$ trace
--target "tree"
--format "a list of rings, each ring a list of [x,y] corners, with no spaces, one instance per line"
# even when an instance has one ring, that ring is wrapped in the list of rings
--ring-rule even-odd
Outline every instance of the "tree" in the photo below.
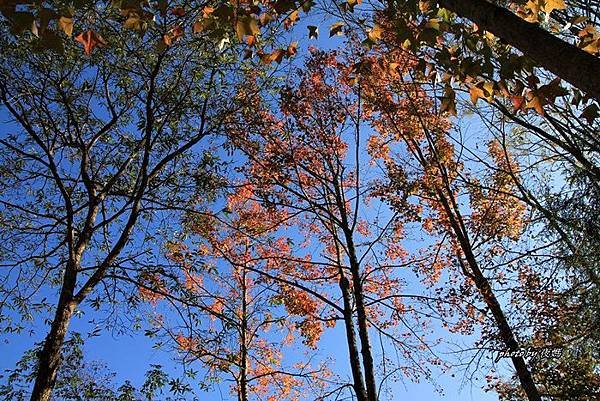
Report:
[[[219,128],[226,106],[226,81],[216,73],[235,60],[226,49],[220,51],[207,36],[185,40],[171,30],[171,45],[155,49],[155,40],[171,24],[170,17],[143,38],[124,32],[112,37],[104,52],[93,52],[93,48],[105,44],[99,32],[121,32],[103,19],[105,10],[98,10],[96,24],[85,39],[91,57],[82,57],[74,43],[53,51],[37,52],[38,39],[25,36],[15,40],[8,33],[8,25],[2,24],[2,62],[0,66],[0,101],[11,128],[0,141],[2,147],[1,214],[2,261],[6,286],[3,290],[7,300],[3,307],[28,306],[32,297],[40,297],[40,288],[57,287],[58,295],[48,295],[54,315],[40,355],[31,400],[49,400],[59,370],[61,349],[73,314],[88,299],[93,307],[108,306],[98,291],[104,291],[107,299],[114,302],[119,293],[117,283],[106,278],[116,272],[128,272],[142,280],[152,254],[157,230],[168,225],[170,215],[193,194],[206,192],[208,188],[190,185],[190,177],[201,177],[203,169],[201,141]]]
[[[545,354],[531,360],[532,371],[544,397],[551,399],[594,399],[597,379],[595,359],[597,314],[596,304],[598,285],[596,264],[599,257],[592,210],[597,202],[596,145],[592,133],[594,126],[574,115],[570,104],[558,104],[548,110],[544,118],[517,115],[501,105],[494,104],[501,113],[478,111],[482,120],[501,140],[506,153],[508,148],[523,161],[518,177],[513,171],[506,171],[518,185],[519,194],[535,214],[533,220],[537,222],[527,234],[526,238],[537,238],[536,242],[543,251],[528,261],[530,266],[537,266],[538,275],[528,275],[527,302],[534,306],[527,314],[531,323],[530,348],[540,348],[547,344],[560,351],[556,356]],[[496,386],[502,399],[524,399],[522,392],[513,381]],[[502,118],[516,122],[515,126],[498,124]]]
[[[263,255],[263,243],[275,242],[281,244],[282,239],[271,238],[272,231],[285,221],[285,215],[262,208],[256,201],[245,198],[249,190],[248,185],[240,185],[227,199],[227,214],[221,217],[207,212],[189,211],[184,221],[187,235],[192,236],[193,241],[172,241],[167,244],[167,256],[180,268],[182,274],[166,277],[160,286],[183,301],[187,311],[179,323],[164,323],[162,327],[174,341],[185,363],[200,362],[207,370],[205,384],[218,383],[223,377],[232,381],[231,392],[239,401],[258,399],[279,400],[297,400],[305,389],[318,398],[329,372],[322,366],[310,367],[312,356],[307,352],[292,365],[293,360],[285,355],[291,351],[298,333],[304,338],[304,343],[311,349],[315,348],[318,333],[313,332],[314,323],[310,313],[316,306],[309,298],[293,298],[293,294],[281,296],[268,276],[260,273],[268,271],[273,260]],[[213,206],[203,200],[198,200],[195,207],[204,209]],[[289,314],[284,313],[281,303],[288,306]]]
[[[461,289],[475,288],[480,300],[484,303],[486,314],[490,313],[494,327],[497,332],[497,340],[513,354],[511,358],[523,389],[530,401],[542,399],[535,385],[531,372],[523,358],[514,354],[520,347],[515,332],[491,283],[481,266],[486,250],[493,256],[493,244],[503,238],[518,238],[522,228],[524,207],[518,200],[517,185],[505,171],[515,171],[512,159],[503,159],[497,143],[491,142],[490,152],[493,162],[506,164],[498,174],[492,175],[490,183],[484,186],[485,190],[478,189],[478,182],[472,178],[464,181],[463,165],[456,157],[453,146],[447,137],[448,124],[434,116],[430,117],[423,113],[422,107],[432,107],[431,100],[423,89],[412,81],[405,81],[401,71],[387,67],[396,61],[397,53],[385,50],[376,58],[367,58],[359,66],[366,72],[361,77],[366,106],[372,111],[374,126],[378,134],[372,137],[370,150],[385,163],[389,181],[382,194],[392,202],[414,195],[421,199],[421,204],[428,212],[429,218],[423,220],[425,230],[435,233],[449,239],[448,243],[438,251],[454,258],[454,263],[447,266],[459,269],[458,273],[463,275],[466,284]],[[461,200],[465,195],[463,191],[468,191],[469,205]],[[410,161],[403,161],[402,155],[407,155]],[[392,204],[396,209],[403,207],[402,203],[396,205]],[[414,59],[407,62],[419,63]]]
[[[541,66],[598,100],[600,100],[600,79],[588,79],[587,76],[598,76],[593,73],[600,69],[600,59],[573,45],[560,39],[542,28],[523,19],[504,8],[484,0],[440,0],[439,5],[473,22],[486,31],[492,33],[534,60]],[[545,11],[549,15],[553,9],[566,7],[563,1],[544,1]]]
[[[52,400],[69,401],[149,401],[161,399],[170,400],[181,399],[176,397],[190,392],[191,388],[188,384],[184,384],[177,378],[171,378],[163,372],[160,365],[154,365],[145,373],[145,380],[138,390],[127,380],[119,386],[115,381],[115,373],[110,371],[106,365],[100,361],[89,361],[85,359],[83,353],[84,340],[80,333],[72,333],[62,351],[62,363],[59,370]],[[0,386],[0,395],[5,400],[27,400],[30,384],[35,378],[38,346],[25,353],[14,369],[10,370],[6,383]],[[162,398],[157,397],[166,393],[172,395]]]
[[[430,376],[427,362],[439,365],[439,360],[422,338],[425,322],[411,319],[418,312],[402,304],[401,297],[392,294],[401,293],[402,283],[397,270],[410,263],[399,241],[403,234],[402,220],[395,220],[381,204],[371,204],[373,183],[362,177],[369,176],[365,155],[359,149],[364,143],[362,130],[366,115],[359,96],[352,94],[353,78],[350,73],[355,59],[312,49],[311,56],[303,69],[297,71],[298,82],[289,84],[281,90],[280,99],[272,103],[264,96],[254,95],[254,85],[261,86],[256,76],[251,77],[238,96],[245,106],[240,114],[227,122],[230,144],[249,160],[240,168],[248,185],[248,199],[259,199],[265,208],[287,213],[286,225],[280,228],[291,239],[290,244],[274,243],[267,254],[280,262],[265,273],[281,286],[282,297],[300,297],[297,292],[304,293],[324,306],[318,317],[328,326],[340,320],[344,326],[354,393],[359,400],[376,400],[385,385],[376,383],[404,374],[408,376]],[[397,349],[408,362],[407,367],[393,366],[388,357],[378,361],[371,344],[373,334]],[[294,245],[296,236],[303,238],[301,245]],[[291,248],[295,257],[286,256]]]

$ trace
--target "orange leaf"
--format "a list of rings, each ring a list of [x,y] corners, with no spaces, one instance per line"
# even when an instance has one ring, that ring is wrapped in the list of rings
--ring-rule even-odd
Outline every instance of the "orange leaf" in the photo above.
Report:
[[[207,6],[203,8],[203,17],[206,18],[212,14],[215,10],[213,7]]]
[[[544,112],[542,100],[538,94],[533,92],[530,92],[530,97],[527,101],[525,107],[527,109],[534,109],[538,114],[543,116]]]
[[[259,58],[260,57],[263,64],[269,64],[273,62],[274,61],[278,63],[279,64],[280,63],[287,52],[285,50],[281,49],[276,49],[276,50],[269,54],[259,54]]]
[[[297,52],[298,42],[293,42],[288,46],[286,54],[288,58],[294,56]]]
[[[58,25],[68,37],[72,35],[73,27],[73,20],[71,17],[61,16],[58,21]]]
[[[524,100],[524,97],[522,96],[512,96],[511,101],[512,99],[513,109],[515,112],[522,109]]]
[[[78,35],[75,40],[83,44],[84,48],[85,55],[90,55],[96,46],[101,47],[106,46],[106,41],[98,34],[91,30],[86,31],[88,32],[83,32]]]

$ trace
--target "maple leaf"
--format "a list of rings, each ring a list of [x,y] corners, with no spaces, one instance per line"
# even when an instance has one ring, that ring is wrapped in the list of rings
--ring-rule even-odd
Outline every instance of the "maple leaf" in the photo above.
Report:
[[[298,42],[292,42],[288,47],[286,52],[286,56],[289,57],[290,57],[294,56],[297,52]]]
[[[317,39],[318,37],[318,27],[313,25],[308,25],[307,28],[309,32],[308,37],[310,39]]]
[[[264,64],[269,64],[273,62],[274,61],[278,64],[280,64],[284,56],[287,55],[287,51],[283,49],[277,49],[272,52],[273,53],[259,55],[259,56]]]
[[[95,47],[103,47],[107,44],[105,40],[98,34],[94,30],[90,30],[81,33],[74,39],[81,43],[84,47],[84,51],[86,55],[90,55]]]
[[[544,12],[548,15],[554,10],[562,10],[566,9],[566,5],[564,1],[565,0],[545,0],[543,7]]]
[[[585,108],[580,116],[580,118],[584,118],[587,120],[588,124],[592,124],[594,120],[598,117],[600,109],[599,108],[596,104],[591,104]]]
[[[513,109],[515,113],[523,108],[524,101],[524,97],[522,96],[512,96],[511,99],[513,105]]]
[[[167,46],[169,46],[183,35],[184,31],[181,25],[177,25],[171,29],[168,33],[163,36],[163,43]]]
[[[368,33],[368,38],[373,42],[375,42],[381,39],[383,32],[383,30],[379,25],[375,25]]]
[[[64,33],[68,36],[72,36],[73,28],[73,20],[71,17],[61,16],[58,20],[58,25]]]
[[[298,10],[296,10],[290,14],[284,21],[284,25],[285,29],[290,29],[299,19],[299,14]]]

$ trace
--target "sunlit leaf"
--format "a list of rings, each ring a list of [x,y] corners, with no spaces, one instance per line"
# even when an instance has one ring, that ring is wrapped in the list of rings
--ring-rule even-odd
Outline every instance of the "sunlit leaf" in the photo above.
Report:
[[[72,36],[74,22],[73,24],[73,18],[64,16],[61,16],[58,20],[58,25],[61,30],[68,36]]]
[[[90,30],[81,33],[74,39],[81,43],[84,47],[84,51],[86,55],[90,55],[95,47],[103,47],[107,44],[105,40],[98,34],[94,30]]]
[[[340,21],[335,23],[330,26],[329,37],[338,36],[344,35],[343,34],[343,29],[345,25],[345,23]]]

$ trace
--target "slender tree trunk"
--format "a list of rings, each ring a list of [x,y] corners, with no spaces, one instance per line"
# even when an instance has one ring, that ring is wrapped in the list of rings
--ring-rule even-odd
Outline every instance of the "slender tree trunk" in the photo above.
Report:
[[[484,277],[477,264],[474,260],[469,260],[473,258],[472,253],[468,259],[470,267],[473,272],[475,284],[484,299],[486,304],[490,309],[495,320],[502,340],[509,351],[519,351],[519,345],[498,301],[487,279]],[[515,368],[522,387],[527,395],[529,401],[542,401],[541,397],[523,357],[519,356],[510,356]]]
[[[240,346],[241,355],[240,368],[240,378],[239,401],[248,401],[248,395],[247,386],[248,382],[247,378],[248,356],[247,331],[248,329],[247,312],[246,269],[244,267],[241,278],[242,298],[242,314]]]
[[[348,281],[340,267],[340,277],[339,284],[342,294],[344,308],[343,309],[343,314],[350,362],[353,379],[353,385],[356,395],[357,401],[366,401],[368,400],[363,378],[363,376],[356,338],[353,316],[349,281]]]
[[[371,348],[368,330],[368,322],[364,300],[361,277],[358,260],[356,254],[354,242],[351,234],[348,230],[344,230],[347,248],[348,247],[350,267],[352,275],[353,287],[353,293],[356,304],[359,334],[361,345],[361,352],[364,369],[367,394],[368,401],[377,401],[377,392],[374,369],[374,363]],[[345,220],[345,216],[341,219]]]
[[[453,230],[459,242],[464,255],[469,267],[470,271],[468,276],[472,278],[478,291],[492,314],[499,332],[501,340],[509,351],[514,352],[519,351],[519,345],[511,327],[498,300],[495,295],[489,282],[480,269],[475,256],[473,253],[470,241],[466,234],[460,213],[454,204],[451,205],[448,197],[440,190],[438,190],[438,196],[449,218]],[[529,401],[542,401],[540,394],[533,380],[533,378],[523,358],[519,356],[510,356],[522,387],[526,394]],[[446,191],[451,191],[447,187]]]
[[[600,102],[600,59],[562,40],[535,24],[527,22],[508,10],[484,0],[438,0],[439,5],[475,23],[483,29],[490,32],[533,59],[541,66],[596,99]]]

